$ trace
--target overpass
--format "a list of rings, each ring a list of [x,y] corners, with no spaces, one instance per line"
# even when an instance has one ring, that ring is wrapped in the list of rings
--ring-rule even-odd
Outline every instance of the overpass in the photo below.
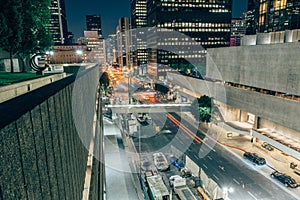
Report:
[[[184,104],[142,104],[134,105],[130,104],[122,105],[106,105],[106,107],[111,109],[113,113],[153,113],[172,112],[189,112],[191,104],[186,103]]]

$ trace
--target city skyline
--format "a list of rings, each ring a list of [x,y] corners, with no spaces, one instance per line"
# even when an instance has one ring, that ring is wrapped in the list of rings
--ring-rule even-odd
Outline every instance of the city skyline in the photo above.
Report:
[[[166,200],[179,199],[198,200],[300,200],[300,57],[300,0],[127,0],[119,1],[87,0],[82,4],[72,1],[74,10],[68,9],[67,0],[10,0],[2,2],[2,11],[0,15],[0,144],[0,200],[28,199],[121,200]],[[248,3],[248,10],[242,13],[243,7],[238,1]],[[130,13],[126,13],[131,5]]]
[[[113,0],[107,3],[102,0],[97,1],[93,0],[87,0],[83,2],[77,1],[65,0],[67,17],[68,24],[69,30],[74,34],[74,38],[76,39],[83,36],[83,32],[86,28],[85,21],[85,15],[100,15],[101,19],[103,35],[106,39],[109,34],[114,34],[116,31],[116,26],[117,28],[119,18],[124,17],[130,17],[130,0],[124,1]],[[247,11],[247,6],[248,0],[233,0],[232,13],[232,17],[236,18],[241,16],[242,12]]]

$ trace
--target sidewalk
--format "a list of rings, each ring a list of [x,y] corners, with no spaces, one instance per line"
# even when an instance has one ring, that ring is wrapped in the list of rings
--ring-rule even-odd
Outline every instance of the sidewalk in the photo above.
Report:
[[[115,124],[111,124],[104,121],[104,145],[105,157],[106,189],[106,199],[109,200],[121,199],[124,200],[139,200],[139,199],[135,185],[134,174],[131,173],[131,158],[128,154],[122,141],[122,137],[119,128]]]
[[[227,133],[228,131],[214,124],[209,128],[212,134],[218,135],[218,142],[225,147],[229,148],[233,153],[242,158],[244,151],[254,152],[266,159],[268,165],[273,168],[294,178],[297,183],[300,183],[300,176],[295,173],[290,167],[290,163],[293,162],[296,164],[300,165],[300,161],[290,156],[283,153],[275,148],[273,151],[269,151],[261,147],[259,143],[251,143],[251,137],[249,136],[241,135],[237,134],[233,134],[232,137],[227,137]],[[194,117],[189,113],[185,113],[184,115],[189,118],[192,123],[193,121],[195,126],[196,126]],[[235,147],[233,148],[227,146],[229,146]]]

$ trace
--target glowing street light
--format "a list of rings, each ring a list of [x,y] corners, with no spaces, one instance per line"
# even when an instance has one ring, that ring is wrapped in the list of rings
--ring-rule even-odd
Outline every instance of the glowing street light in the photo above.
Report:
[[[77,56],[78,55],[77,59],[77,63],[79,63],[79,58],[78,57],[82,56],[83,52],[83,51],[79,49],[77,50],[76,51]],[[82,61],[81,60],[81,62],[82,62]]]
[[[78,55],[82,55],[83,53],[83,51],[81,50],[76,50],[76,54]]]

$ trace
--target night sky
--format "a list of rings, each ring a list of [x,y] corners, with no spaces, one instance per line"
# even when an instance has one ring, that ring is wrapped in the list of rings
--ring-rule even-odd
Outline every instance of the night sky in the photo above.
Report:
[[[102,29],[105,38],[108,34],[115,33],[116,27],[118,23],[118,19],[121,17],[130,17],[130,0],[65,0],[67,16],[68,24],[68,30],[74,33],[76,39],[83,36],[83,32],[86,28],[85,21],[85,15],[90,15],[94,14],[101,15],[102,19]],[[242,12],[246,11],[247,5],[248,0],[233,0],[233,17],[240,17]]]

